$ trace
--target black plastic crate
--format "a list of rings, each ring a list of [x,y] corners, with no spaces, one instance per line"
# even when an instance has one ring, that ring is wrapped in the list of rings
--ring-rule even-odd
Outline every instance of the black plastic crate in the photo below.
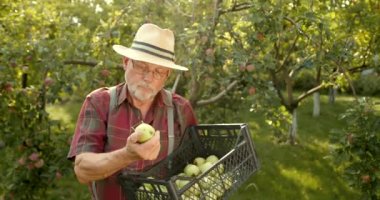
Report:
[[[192,199],[196,200],[201,199],[226,199],[253,174],[259,169],[259,163],[255,149],[247,124],[203,124],[189,128],[179,147],[171,154],[166,158],[151,168],[145,171],[140,173],[124,171],[119,176],[119,180],[129,200],[137,199],[141,200],[152,199]],[[195,158],[200,156],[206,157],[209,155],[215,155],[219,157],[219,161],[214,164],[210,169],[201,174],[196,177],[188,177],[179,175],[188,163],[192,163]],[[176,183],[178,181],[184,181],[187,183],[179,189]]]

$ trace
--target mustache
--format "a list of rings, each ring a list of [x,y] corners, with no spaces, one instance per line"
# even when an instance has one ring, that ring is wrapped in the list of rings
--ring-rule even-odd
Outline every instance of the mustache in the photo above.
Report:
[[[139,82],[141,83],[137,83],[136,86],[140,87],[144,87],[154,91],[154,88],[149,85],[148,83],[144,82]]]

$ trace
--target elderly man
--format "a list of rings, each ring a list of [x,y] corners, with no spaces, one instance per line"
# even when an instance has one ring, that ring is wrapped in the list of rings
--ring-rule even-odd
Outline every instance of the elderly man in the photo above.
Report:
[[[162,160],[176,148],[187,127],[197,123],[193,110],[189,102],[181,96],[171,93],[163,88],[172,70],[182,70],[186,72],[187,68],[174,63],[174,33],[167,29],[163,29],[153,24],[144,24],[138,30],[130,48],[114,44],[113,49],[119,54],[123,56],[123,64],[125,72],[125,82],[109,88],[100,88],[90,93],[86,98],[82,106],[78,119],[68,158],[75,161],[74,171],[79,182],[89,185],[92,195],[92,199],[101,200],[110,199],[114,200],[127,199],[117,181],[117,175],[122,169],[137,171],[143,170]],[[134,131],[134,127],[143,122],[152,125],[157,131],[151,139],[144,143],[137,142],[138,133]]]

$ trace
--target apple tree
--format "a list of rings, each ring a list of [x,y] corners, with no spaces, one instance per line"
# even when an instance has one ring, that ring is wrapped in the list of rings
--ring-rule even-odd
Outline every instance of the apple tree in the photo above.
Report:
[[[241,28],[241,34],[235,34],[235,41],[245,41],[242,51],[249,52],[254,58],[247,57],[257,70],[247,76],[254,76],[261,70],[265,76],[258,76],[259,80],[267,82],[267,95],[273,90],[280,104],[278,110],[281,114],[274,114],[275,118],[280,119],[284,125],[290,120],[288,140],[292,144],[296,144],[297,126],[297,109],[303,100],[315,93],[315,115],[319,114],[319,96],[317,92],[324,89],[342,79],[351,84],[352,78],[349,72],[353,66],[370,67],[377,67],[372,60],[376,57],[379,46],[378,37],[378,15],[373,12],[377,9],[377,5],[368,1],[355,2],[355,1],[338,2],[290,1],[258,1],[250,10],[247,21],[250,25]],[[297,95],[294,86],[295,81],[300,72],[314,70],[313,86]],[[267,104],[271,107],[277,107],[278,102],[271,100],[276,104]],[[350,84],[350,87],[354,93],[354,86]],[[276,120],[269,120],[273,125]],[[367,12],[361,13],[364,7]],[[362,26],[365,20],[367,24]],[[349,24],[348,28],[344,24]]]

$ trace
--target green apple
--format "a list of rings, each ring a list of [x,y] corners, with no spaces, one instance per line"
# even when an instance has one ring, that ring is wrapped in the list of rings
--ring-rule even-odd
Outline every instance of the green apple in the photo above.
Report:
[[[183,180],[177,179],[175,182],[178,188],[180,189],[190,182],[189,180]]]
[[[143,143],[147,141],[153,137],[155,133],[155,129],[150,125],[143,122],[135,128],[135,132],[139,133],[138,140],[139,143]]]
[[[186,196],[199,196],[200,194],[200,188],[198,184],[196,182],[194,185],[190,187],[188,191],[187,191],[184,193],[188,195]]]
[[[143,186],[145,189],[145,190],[150,191],[152,191],[153,190],[153,186],[152,185],[148,183],[144,183]]]
[[[182,193],[181,198],[183,200],[191,200],[194,198],[187,196],[189,195],[183,194]]]
[[[217,200],[218,199],[217,195],[211,192],[207,193],[204,199],[207,200]]]
[[[187,176],[192,177],[194,177],[200,174],[200,170],[196,165],[192,164],[187,164],[185,168],[184,167],[184,172]]]
[[[230,176],[229,176],[225,178],[224,181],[224,185],[225,185],[227,190],[230,189],[234,181],[232,177]]]
[[[159,185],[159,189],[160,187],[161,192],[166,193],[168,193],[166,186],[162,185]]]
[[[209,176],[206,176],[201,179],[200,180],[200,186],[203,188],[201,189],[206,189],[210,188],[213,183],[214,179],[213,181],[213,177]]]
[[[225,173],[224,172],[224,166],[221,162],[217,167],[218,172],[221,174]]]
[[[177,175],[177,176],[184,177],[189,177],[183,172],[182,172]]]
[[[217,197],[221,197],[224,193],[225,191],[223,186],[221,182],[218,182],[214,188],[213,186],[213,193],[215,193]]]
[[[206,160],[206,162],[202,164],[199,168],[202,173],[204,173],[208,170],[213,167],[213,164],[211,162],[207,162]],[[212,171],[210,174],[211,176]]]
[[[196,157],[193,162],[193,163],[199,167],[201,165],[206,162],[206,159],[202,157]]]
[[[218,157],[214,155],[211,155],[206,158],[206,162],[210,162],[210,163],[214,164],[220,159]]]

